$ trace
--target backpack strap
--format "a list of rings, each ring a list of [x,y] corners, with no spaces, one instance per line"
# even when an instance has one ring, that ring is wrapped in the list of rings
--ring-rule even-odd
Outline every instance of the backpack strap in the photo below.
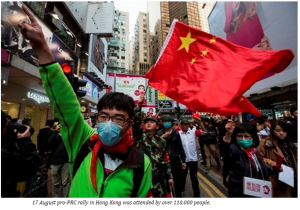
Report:
[[[144,152],[141,150],[137,149],[138,158],[139,164],[141,167],[137,167],[133,169],[133,189],[131,195],[131,197],[137,197],[137,194],[141,184],[144,174]]]
[[[85,158],[91,151],[89,148],[88,144],[88,140],[86,143],[84,143],[80,149],[80,150],[77,156],[76,157],[73,168],[73,175],[72,177],[74,178],[81,164]]]

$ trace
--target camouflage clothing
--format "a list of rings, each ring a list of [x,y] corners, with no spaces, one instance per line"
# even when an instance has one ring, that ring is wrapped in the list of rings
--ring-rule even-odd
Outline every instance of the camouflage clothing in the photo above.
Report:
[[[156,135],[155,136],[148,134],[142,130],[142,125],[140,116],[140,108],[137,108],[135,111],[134,123],[132,127],[136,147],[144,151],[145,154],[150,158],[152,165],[152,173],[153,181],[152,179],[153,189],[153,197],[166,197],[167,190],[168,186],[168,180],[173,179],[171,171],[171,166],[169,160],[168,153],[166,149],[166,141],[162,138]]]

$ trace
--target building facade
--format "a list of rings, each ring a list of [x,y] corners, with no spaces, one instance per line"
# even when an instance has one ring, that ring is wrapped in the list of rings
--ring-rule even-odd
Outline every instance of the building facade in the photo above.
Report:
[[[109,38],[108,43],[108,53],[107,68],[108,72],[121,71],[129,70],[130,68],[129,63],[130,59],[129,54],[129,14],[130,13],[117,10],[115,10],[114,25],[114,32],[113,37]]]
[[[130,55],[129,62],[129,71],[134,71],[135,64],[135,60],[134,45],[134,37],[131,37],[130,41],[129,42],[129,57]]]
[[[200,26],[199,30],[200,29],[205,32],[209,33],[210,32],[209,27],[208,21],[208,17],[212,10],[216,2],[214,1],[200,1],[199,3],[198,1],[199,8]]]
[[[149,22],[149,13],[139,12],[139,14],[136,21],[135,26],[134,32],[135,32],[134,53],[134,61],[135,65],[134,70],[137,71],[137,74],[145,74],[150,68],[150,52],[149,47],[150,43]]]
[[[90,35],[87,31],[82,28],[84,24],[77,21],[86,20],[77,15],[88,15],[88,8],[90,3],[86,2],[7,2],[1,2],[1,21],[2,25],[1,48],[1,110],[20,122],[24,119],[28,120],[31,125],[35,130],[32,140],[36,144],[36,139],[39,129],[45,126],[46,119],[54,119],[52,106],[41,81],[38,69],[38,59],[34,51],[19,32],[16,20],[24,19],[26,14],[21,11],[22,4],[25,4],[36,18],[42,29],[50,49],[56,61],[60,64],[72,60],[76,63],[73,69],[74,74],[81,78],[83,72],[87,72],[88,66],[88,53],[92,51],[89,47]],[[89,108],[83,112],[84,117],[91,115],[91,111],[96,105],[98,100],[93,97],[87,95],[79,99],[80,105]],[[112,6],[111,3],[103,3],[98,7]],[[92,24],[99,24],[97,21]]]
[[[201,26],[199,7],[199,3],[194,1],[186,2],[180,2],[174,1],[166,2],[160,1],[162,2],[147,2],[147,11],[148,9],[150,24],[149,22],[150,30],[153,34],[150,44],[150,58],[151,64],[154,64],[156,61],[162,48],[164,42],[168,34],[170,26],[173,20],[176,19],[184,23],[200,29],[201,29],[202,25]]]

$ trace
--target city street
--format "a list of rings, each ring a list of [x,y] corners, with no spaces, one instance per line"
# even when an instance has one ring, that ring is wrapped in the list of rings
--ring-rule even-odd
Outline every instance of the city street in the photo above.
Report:
[[[226,198],[227,196],[227,190],[224,186],[222,182],[222,171],[217,169],[217,165],[214,159],[212,158],[211,157],[212,165],[211,170],[207,175],[205,172],[205,168],[199,161],[198,166],[198,178],[200,189],[200,193],[202,198]],[[183,197],[188,198],[192,198],[193,196],[193,192],[189,174],[188,175],[186,181],[186,188]]]
[[[298,198],[298,50],[297,46],[298,40],[298,2],[188,1],[142,1],[138,3],[129,1],[1,1],[1,198],[127,198],[170,198],[167,187],[172,186],[172,174],[176,183],[177,195],[184,199],[173,204],[185,205],[191,198],[199,197],[198,184],[200,189],[200,198],[239,198],[243,197],[266,198]],[[224,163],[219,154],[225,159],[224,177],[222,174]],[[181,174],[187,175],[183,184]],[[185,163],[188,170],[181,170]],[[227,200],[218,200],[218,205]],[[210,157],[203,161],[205,154]]]

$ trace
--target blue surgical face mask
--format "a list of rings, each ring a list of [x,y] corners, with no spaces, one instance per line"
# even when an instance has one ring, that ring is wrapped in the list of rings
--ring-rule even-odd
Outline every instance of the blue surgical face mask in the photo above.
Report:
[[[244,139],[240,139],[242,140],[237,140],[237,143],[243,148],[247,148],[251,147],[251,146],[253,143],[253,139],[246,139],[248,140]]]
[[[119,136],[122,127],[111,121],[107,121],[103,122],[97,123],[97,130],[101,140],[104,145],[109,146],[113,146],[117,144],[122,137]]]
[[[163,122],[163,126],[166,128],[171,128],[171,122]]]

